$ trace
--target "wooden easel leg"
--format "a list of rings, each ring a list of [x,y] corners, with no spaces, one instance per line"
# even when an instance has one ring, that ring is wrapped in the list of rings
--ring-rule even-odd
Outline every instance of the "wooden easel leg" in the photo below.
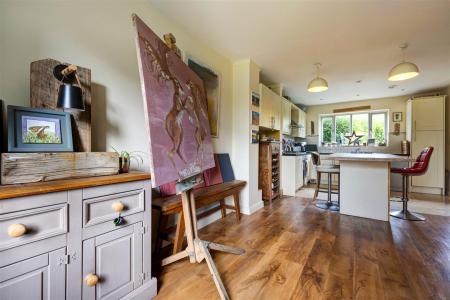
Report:
[[[188,253],[191,264],[196,262],[195,255],[195,253],[193,224],[194,220],[192,215],[191,212],[190,197],[191,191],[189,190],[181,193],[182,203],[183,212],[185,223],[185,229],[187,241],[187,246],[186,250]]]
[[[186,236],[187,238],[187,248],[183,251],[166,258],[162,262],[162,266],[166,265],[184,258],[188,256],[191,263],[200,263],[205,259],[219,293],[222,300],[228,300],[230,299],[225,288],[218,271],[210,254],[209,249],[211,249],[234,254],[241,255],[246,251],[243,249],[237,248],[201,240],[198,238],[197,223],[195,204],[195,199],[191,189],[183,189],[181,193]]]
[[[201,241],[200,246],[209,269],[212,275],[215,284],[222,300],[228,300],[230,299],[218,272],[218,271],[210,254],[207,246],[207,242],[205,242]]]
[[[205,242],[208,243],[208,247],[213,250],[230,253],[238,255],[241,255],[245,253],[245,250],[241,248],[233,247],[225,245],[215,243],[211,242]]]

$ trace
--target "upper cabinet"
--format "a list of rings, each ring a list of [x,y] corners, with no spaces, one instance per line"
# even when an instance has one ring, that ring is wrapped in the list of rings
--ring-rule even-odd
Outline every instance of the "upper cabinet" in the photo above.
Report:
[[[282,106],[282,133],[284,134],[291,135],[291,113],[292,103],[286,99],[285,98],[281,98]]]
[[[414,131],[433,130],[443,130],[445,125],[444,118],[445,111],[444,108],[444,97],[427,97],[413,100],[413,122],[412,126]]]
[[[260,83],[260,126],[268,128],[275,130],[281,130],[281,98],[277,95],[271,90],[267,87]]]

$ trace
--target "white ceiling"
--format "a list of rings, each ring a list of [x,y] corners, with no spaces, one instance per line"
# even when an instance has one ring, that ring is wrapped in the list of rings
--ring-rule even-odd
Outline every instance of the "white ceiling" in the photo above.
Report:
[[[349,1],[351,0],[307,1],[172,1],[152,1],[153,5],[182,26],[190,33],[233,60],[251,58],[262,68],[262,79],[267,82],[281,83],[285,85],[286,94],[292,98],[294,102],[311,105],[412,94],[427,90],[444,87],[450,85],[450,0],[431,0],[425,1],[405,0]],[[421,73],[418,77],[402,82],[396,82],[398,86],[392,89],[387,88],[394,83],[387,81],[387,75],[391,67],[400,62],[401,53],[398,47],[403,42],[410,43],[405,57],[419,66]],[[322,62],[321,76],[329,82],[329,90],[321,93],[309,93],[306,89],[307,84],[315,75],[314,62]]]

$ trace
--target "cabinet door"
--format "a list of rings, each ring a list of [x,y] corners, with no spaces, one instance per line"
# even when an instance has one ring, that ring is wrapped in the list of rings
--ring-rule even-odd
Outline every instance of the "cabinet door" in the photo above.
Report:
[[[272,111],[273,125],[272,129],[277,130],[281,130],[282,109],[282,98],[274,93],[272,92],[273,93],[272,104]]]
[[[272,100],[271,100],[273,92],[268,88],[260,83],[260,126],[268,128],[272,128],[273,124],[272,111]]]
[[[413,122],[412,126],[414,131],[433,130],[443,130],[445,125],[444,116],[445,112],[444,107],[444,97],[433,97],[431,98],[416,99],[412,101],[413,105]]]
[[[290,128],[291,122],[291,109],[292,105],[291,104],[288,100],[284,99],[282,99],[282,133],[290,135],[291,133],[291,126]]]
[[[437,187],[439,188],[444,186],[444,167],[445,163],[444,158],[444,140],[443,131],[415,131],[415,138],[412,143],[412,157],[417,157],[422,149],[428,146],[433,146],[434,150],[430,160],[429,168],[425,174],[420,176],[412,176],[411,183],[413,186],[428,187]]]
[[[98,283],[90,288],[83,280],[83,299],[119,299],[126,295],[138,287],[142,285],[144,279],[142,261],[143,238],[144,229],[141,222],[83,241],[83,279],[90,274],[96,275],[98,279]]]
[[[22,300],[65,299],[66,295],[66,284],[65,280],[66,272],[66,250],[63,248],[51,252],[36,256],[32,258],[1,268],[0,269],[0,299],[5,300]]]

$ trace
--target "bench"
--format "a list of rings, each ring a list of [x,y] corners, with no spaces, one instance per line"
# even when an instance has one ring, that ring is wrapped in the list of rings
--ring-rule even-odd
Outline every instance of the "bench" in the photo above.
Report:
[[[152,207],[160,212],[157,239],[155,246],[155,251],[159,251],[163,240],[171,241],[169,234],[175,231],[175,236],[173,239],[173,249],[172,253],[175,254],[181,251],[183,245],[185,229],[182,207],[181,195],[173,195],[173,196],[153,198]],[[197,189],[193,192],[196,204],[196,208],[204,207],[216,202],[220,204],[197,215],[197,220],[210,215],[215,212],[221,210],[222,219],[226,216],[226,209],[230,209],[235,211],[237,220],[240,220],[239,192],[246,186],[246,181],[236,180],[225,182]],[[179,214],[176,226],[171,227],[167,227],[167,223],[170,215],[174,215]],[[224,199],[229,196],[233,196],[234,206],[226,204]]]

